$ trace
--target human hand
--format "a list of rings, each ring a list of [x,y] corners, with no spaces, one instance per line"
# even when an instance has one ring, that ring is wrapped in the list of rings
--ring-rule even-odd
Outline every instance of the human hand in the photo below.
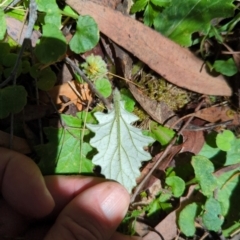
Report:
[[[17,239],[22,236],[24,240],[74,240],[105,240],[109,239],[120,240],[127,240],[140,239],[132,237],[125,236],[115,231],[125,214],[129,204],[129,195],[125,189],[118,183],[106,181],[103,179],[90,177],[76,176],[48,176],[43,178],[39,169],[32,160],[25,156],[13,151],[4,148],[0,148],[0,182],[2,198],[0,202],[0,239]],[[49,222],[54,223],[49,226]]]

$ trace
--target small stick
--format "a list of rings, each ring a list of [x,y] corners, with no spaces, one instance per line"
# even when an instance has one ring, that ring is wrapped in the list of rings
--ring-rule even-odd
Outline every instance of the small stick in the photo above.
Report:
[[[178,136],[180,135],[192,120],[194,117],[195,116],[191,116],[186,122],[177,134],[178,135],[174,137],[169,144],[165,149],[153,167],[148,173],[137,187],[135,191],[131,197],[130,203],[133,203],[136,197],[139,193],[146,182],[152,174],[154,171],[159,165],[162,161],[169,153],[171,148],[172,148],[176,141],[177,137]],[[195,111],[198,111],[201,107],[204,100],[202,100],[197,107]]]

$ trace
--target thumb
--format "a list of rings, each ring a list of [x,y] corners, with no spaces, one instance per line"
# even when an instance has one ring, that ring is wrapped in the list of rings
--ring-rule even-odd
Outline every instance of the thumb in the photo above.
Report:
[[[44,240],[61,240],[65,239],[72,240],[105,240],[110,238],[125,215],[127,211],[130,199],[126,190],[119,184],[115,182],[103,182],[92,187],[86,190],[72,200],[61,213],[53,226],[48,233]]]

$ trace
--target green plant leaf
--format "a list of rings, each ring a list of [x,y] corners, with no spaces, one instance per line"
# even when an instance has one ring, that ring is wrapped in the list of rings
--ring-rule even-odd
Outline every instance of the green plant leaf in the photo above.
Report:
[[[82,124],[84,120],[77,117],[62,115],[62,119],[69,125],[64,128],[56,129],[51,127],[44,130],[45,133],[49,142],[46,144],[40,145],[36,147],[36,150],[41,159],[39,163],[39,166],[43,174],[69,174],[88,173],[92,173],[93,164],[89,158],[93,149],[88,142],[90,137],[90,132],[88,129],[84,129]]]
[[[52,71],[50,67],[48,67],[40,71],[38,77],[37,86],[40,90],[47,91],[51,89],[54,85],[55,84],[57,79],[56,74]]]
[[[127,111],[132,112],[134,109],[135,103],[136,103],[134,99],[134,98],[129,90],[125,88],[122,88],[120,91],[122,100],[124,101],[124,106]]]
[[[44,23],[45,25],[49,24],[54,25],[58,28],[62,27],[61,26],[61,19],[62,17],[58,6],[55,0],[37,0],[36,3],[37,1],[38,10],[46,13],[46,15],[44,17]]]
[[[232,143],[232,145],[229,151],[227,151],[226,160],[225,165],[229,165],[233,164],[238,163],[240,162],[240,138],[236,139],[235,137],[235,139]]]
[[[6,32],[6,26],[7,28],[6,24],[5,15],[3,10],[1,8],[0,10],[0,27],[1,25],[0,30],[0,40],[3,40],[4,37]]]
[[[223,222],[223,219],[220,219],[221,214],[221,207],[219,203],[216,199],[212,198],[208,198],[206,202],[204,208],[205,212],[204,212],[202,217],[203,223],[208,230],[217,232],[218,231],[221,229],[221,226]]]
[[[79,16],[77,23],[76,30],[75,34],[74,35],[69,44],[72,51],[78,54],[79,53],[83,53],[95,47],[99,40],[99,32],[97,24],[93,18],[87,15],[85,16]]]
[[[9,86],[2,89],[0,89],[0,119],[3,118],[7,117],[10,113],[17,113],[21,111],[23,109],[27,102],[27,93],[24,87],[22,86]]]
[[[180,177],[176,176],[170,176],[172,177],[167,177],[166,180],[166,184],[172,188],[173,195],[178,198],[178,197],[182,196],[183,192],[184,194],[185,187],[185,183]]]
[[[214,62],[213,67],[216,71],[222,74],[230,77],[231,76],[235,75],[238,71],[237,67],[233,59],[234,58],[229,58],[229,59],[225,61],[226,60],[217,60]]]
[[[114,96],[114,109],[107,114],[99,112],[94,114],[100,124],[97,125],[87,124],[88,128],[95,133],[95,136],[91,139],[90,144],[98,150],[98,154],[93,157],[93,164],[101,166],[102,174],[104,174],[106,178],[115,180],[121,183],[130,192],[136,184],[135,180],[140,174],[139,168],[141,165],[141,161],[146,161],[151,158],[150,154],[142,148],[155,141],[151,138],[143,135],[140,129],[133,127],[130,123],[137,121],[138,117],[131,113],[127,112],[124,108],[124,103],[120,99],[120,93],[115,89]]]
[[[196,230],[195,226],[194,221],[197,216],[198,205],[196,203],[192,203],[183,208],[179,215],[178,224],[181,230],[186,236],[190,237],[194,235]]]
[[[221,133],[218,133],[216,139],[216,143],[219,149],[221,149],[223,151],[227,151],[231,149],[234,139],[235,141],[235,137],[233,133],[229,130],[225,130]]]
[[[144,24],[148,26],[152,26],[154,18],[154,13],[155,13],[151,4],[148,4],[146,7],[145,11],[144,12]]]
[[[144,9],[148,3],[150,1],[146,0],[138,0],[132,5],[131,9],[131,13],[133,14],[140,11],[144,10]]]
[[[162,126],[153,121],[150,124],[150,136],[154,138],[156,140],[163,146],[167,145],[172,139],[174,137],[175,133],[172,129]]]
[[[100,79],[97,79],[95,82],[96,89],[106,98],[110,96],[112,92],[112,88],[111,84],[108,79],[104,78]]]
[[[156,6],[162,7],[166,7],[169,6],[172,0],[151,0],[151,4],[152,3]]]
[[[217,181],[213,174],[214,170],[214,167],[211,161],[205,157],[203,156],[193,156],[191,162],[192,166],[193,166],[196,178],[199,183],[200,186],[203,194],[207,197],[211,197],[213,195],[213,191],[216,189],[217,185]]]
[[[56,26],[51,24],[48,24],[43,26],[43,34],[40,40],[35,49],[35,52],[36,56],[41,63],[45,64],[49,64],[57,61],[58,60],[66,53],[67,47],[65,38],[62,33]]]
[[[211,20],[215,18],[225,18],[233,16],[234,12],[234,7],[233,0],[226,1],[212,0],[189,0],[184,2],[177,0],[172,0],[171,5],[158,14],[154,20],[154,25],[155,29],[164,35],[183,46],[192,46],[192,41],[191,37],[194,32],[200,31],[206,34],[209,30],[211,25]]]

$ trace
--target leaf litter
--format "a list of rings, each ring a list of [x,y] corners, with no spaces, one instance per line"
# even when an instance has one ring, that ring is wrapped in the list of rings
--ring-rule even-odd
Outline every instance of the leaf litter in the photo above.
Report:
[[[179,227],[186,235],[195,235],[195,230],[192,230],[193,233],[185,232],[184,227],[181,227],[182,223],[177,224],[180,209],[187,205],[186,200],[191,204],[202,198],[201,193],[206,194],[209,198],[203,206],[205,210],[204,214],[197,216],[203,220],[204,227],[198,225],[199,230],[206,227],[210,230],[216,231],[221,227],[222,221],[217,217],[222,214],[218,207],[222,205],[225,215],[230,207],[229,197],[237,183],[239,165],[238,161],[239,141],[234,138],[232,141],[233,147],[225,147],[225,138],[218,135],[212,138],[216,145],[205,143],[204,133],[201,129],[202,125],[197,125],[182,132],[182,143],[172,147],[170,152],[159,165],[156,170],[142,190],[142,194],[146,194],[148,201],[143,199],[142,203],[149,204],[149,199],[155,203],[145,209],[142,209],[145,213],[144,217],[154,210],[155,206],[157,212],[164,212],[163,216],[154,220],[150,218],[150,224],[155,221],[154,232],[153,228],[147,225],[150,231],[143,239],[159,239],[158,231],[163,236],[165,240],[176,238],[179,234]],[[53,104],[60,107],[56,109],[58,113],[66,113],[69,108],[70,104],[76,105],[79,112],[74,112],[75,117],[68,115],[61,115],[62,121],[59,122],[59,130],[49,127],[44,130],[49,142],[40,146],[36,147],[41,158],[39,164],[43,172],[48,173],[86,173],[92,171],[93,163],[102,167],[104,175],[108,178],[113,178],[109,174],[104,172],[110,165],[106,160],[106,166],[101,162],[94,160],[103,149],[96,147],[100,144],[94,144],[94,137],[86,127],[86,125],[96,133],[95,140],[97,136],[102,142],[101,124],[97,125],[96,119],[101,123],[102,119],[106,120],[110,115],[102,113],[102,118],[99,117],[99,113],[95,113],[95,118],[92,112],[84,113],[89,107],[95,111],[102,109],[102,107],[95,98],[85,84],[80,84],[75,81],[77,92],[67,83],[56,86],[49,91],[47,98],[45,93],[39,99],[46,105]],[[202,119],[205,127],[206,123],[214,123],[212,128],[205,128],[205,131],[217,130],[220,134],[224,132],[224,128],[233,128],[239,126],[239,114],[228,105],[224,106],[218,105],[208,107],[206,102],[206,107],[194,112],[195,108],[191,109],[193,113],[188,114],[174,111],[163,101],[157,101],[146,96],[143,92],[144,88],[137,88],[131,82],[128,86],[138,105],[146,111],[149,116],[159,124],[163,124],[170,126],[180,119],[182,120],[176,129],[180,129],[184,121],[180,116],[197,118]],[[129,35],[123,32],[116,40],[114,30],[111,34],[111,26],[107,26],[106,22],[102,21],[94,11],[95,6],[92,2],[86,3],[81,3],[83,6],[82,11],[86,13],[89,11],[85,6],[89,4],[94,7],[91,10],[91,15],[95,16],[102,32],[142,60],[158,73],[162,74],[168,80],[182,87],[202,93],[211,93],[215,95],[229,95],[230,91],[228,87],[221,77],[216,78],[222,80],[214,82],[214,88],[208,84],[212,83],[213,79],[204,80],[200,79],[201,85],[193,86],[187,71],[183,66],[176,66],[176,61],[175,56],[171,56],[171,64],[163,63],[171,68],[164,70],[156,70],[156,66],[156,62],[151,63],[151,59],[143,57],[139,57],[139,53],[136,49],[135,43],[133,43],[134,48],[125,42],[132,36],[132,31]],[[196,182],[186,190],[187,193],[185,197],[180,194],[177,200],[173,201],[175,195],[171,195],[170,187],[164,184],[166,178],[174,179],[174,169],[182,159],[176,155],[187,152],[192,155],[202,154],[207,166],[211,165],[211,172],[206,172],[207,176],[201,175],[202,166],[198,167],[196,178],[201,190],[200,198],[192,197],[193,192],[195,192]],[[156,146],[152,146],[149,150],[153,156],[152,160],[143,166],[141,170],[141,175],[137,182],[154,166],[155,162],[162,154],[163,146],[157,146],[157,155],[153,150]],[[189,61],[195,62],[194,64],[199,67],[201,63],[183,49],[183,51],[170,42],[166,42],[173,47],[173,53],[182,54],[182,59],[189,58],[185,64],[189,68]],[[215,180],[213,186],[209,191],[206,185],[206,179],[216,179],[217,177],[219,181],[219,199],[216,200],[210,196],[216,186]],[[111,24],[119,25],[115,21],[119,15],[126,27],[131,26],[132,21],[128,20],[121,15],[113,13],[108,7],[105,11],[112,17]],[[126,57],[122,62],[123,64],[115,66],[123,68],[123,77],[132,75],[127,71],[128,56],[119,54],[120,58]],[[147,139],[140,148],[140,152],[144,153],[147,158],[139,159],[138,168],[141,161],[151,158],[148,152],[143,151],[143,146],[147,146],[150,142],[150,137],[140,136]],[[223,151],[226,151],[226,163],[221,164],[217,163],[213,153],[221,155]],[[167,74],[172,68],[183,68],[182,72],[186,74],[185,78],[179,77],[176,71],[173,76]],[[131,184],[126,186],[130,192],[135,183],[133,183],[140,172],[135,176],[131,173],[126,173],[126,177],[132,177]],[[44,158],[47,151],[53,161],[51,166],[45,166]],[[223,125],[222,129],[218,130],[214,127],[214,124],[230,121],[230,125]],[[137,25],[137,31],[141,32],[143,37],[149,31],[144,28]],[[193,217],[191,221],[184,219],[184,224],[188,222],[191,226],[196,225],[198,220]],[[208,206],[214,202],[214,206],[218,205],[217,215]],[[140,46],[147,47],[144,52],[148,54],[148,45],[136,42],[138,50]],[[70,4],[73,8],[77,8],[73,0],[68,0]],[[132,128],[129,122],[122,121],[122,125],[127,124],[128,128]],[[111,144],[107,145],[111,149],[113,142],[117,140],[112,138]],[[72,80],[68,78],[72,75],[66,74],[67,81]],[[58,146],[57,151],[53,152],[54,146]],[[214,213],[212,216],[206,215],[207,212]],[[123,104],[120,105],[122,110],[118,109],[119,112],[124,109]],[[98,149],[98,154],[92,147],[94,146]],[[217,227],[212,225],[213,222],[218,223]],[[149,122],[145,128],[147,129],[151,123]],[[8,27],[10,24],[12,20],[8,20]],[[171,198],[166,197],[170,192]],[[170,205],[171,211],[166,210]],[[166,53],[160,53],[162,55],[166,57]],[[207,160],[213,158],[212,163]],[[195,163],[202,163],[199,159]],[[155,33],[149,32],[154,37]],[[135,125],[140,127],[140,122]],[[238,219],[232,218],[232,222]],[[165,39],[158,38],[163,42]],[[79,97],[76,92],[81,93]],[[18,150],[24,152],[24,145],[22,150]],[[189,176],[194,173],[190,171]],[[189,45],[189,35],[187,40]],[[154,58],[154,53],[150,58]],[[157,65],[162,65],[159,61]],[[115,117],[117,123],[119,119]],[[225,219],[230,219],[227,215]],[[11,33],[11,27],[8,31]],[[234,57],[235,62],[238,59]],[[178,83],[174,82],[178,79]],[[190,226],[187,231],[192,228]],[[183,178],[186,183],[187,180]],[[131,121],[137,120],[136,118]]]

